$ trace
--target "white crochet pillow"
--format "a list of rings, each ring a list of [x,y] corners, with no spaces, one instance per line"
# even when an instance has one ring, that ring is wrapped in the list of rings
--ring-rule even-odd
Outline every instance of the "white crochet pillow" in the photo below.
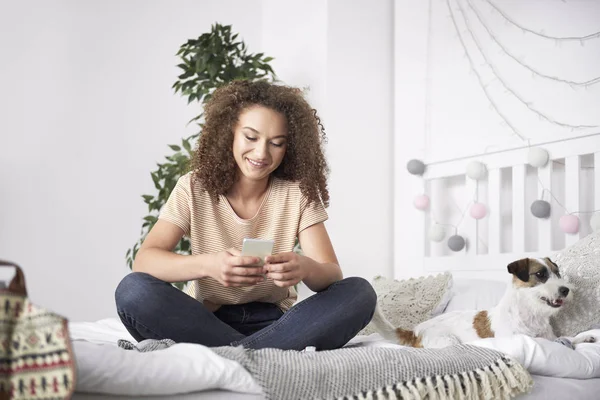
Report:
[[[600,323],[600,232],[595,232],[581,239],[573,245],[558,253],[552,260],[559,266],[559,270],[564,279],[573,286],[573,300],[566,303],[564,307],[550,322],[558,336],[572,336],[589,329],[594,325]]]
[[[452,295],[452,288],[453,280],[450,271],[436,276],[428,276],[399,281],[380,276],[376,276],[372,281],[372,285],[378,297],[378,305],[385,316],[394,326],[409,329],[422,322],[442,313],[446,307]],[[368,324],[358,335],[369,335],[376,332],[372,324]]]

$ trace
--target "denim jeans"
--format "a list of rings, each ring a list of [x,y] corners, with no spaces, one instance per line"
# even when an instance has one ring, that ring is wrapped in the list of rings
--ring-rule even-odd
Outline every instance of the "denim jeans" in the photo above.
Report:
[[[350,277],[334,283],[327,288],[296,304],[284,313],[275,304],[255,302],[237,305],[222,305],[214,314],[200,302],[171,285],[145,273],[134,272],[127,275],[118,286],[115,293],[116,306],[120,319],[134,338],[139,341],[146,339],[171,339],[177,342],[197,343],[210,347],[231,345],[254,349],[267,348],[277,348],[287,350],[300,350],[312,345],[318,350],[328,350],[342,347],[370,322],[374,312],[377,297],[370,283],[362,278]]]

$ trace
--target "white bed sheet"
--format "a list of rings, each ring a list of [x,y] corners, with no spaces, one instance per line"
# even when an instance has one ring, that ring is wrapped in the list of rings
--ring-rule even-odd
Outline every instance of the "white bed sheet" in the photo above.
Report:
[[[600,398],[600,379],[586,379],[580,380],[576,379],[547,377],[547,376],[532,375],[534,386],[530,393],[515,397],[516,400],[597,400]]]

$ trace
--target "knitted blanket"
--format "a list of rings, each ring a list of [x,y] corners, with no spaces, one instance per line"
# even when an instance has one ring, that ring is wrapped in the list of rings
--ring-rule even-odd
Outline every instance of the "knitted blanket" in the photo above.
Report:
[[[465,399],[507,399],[529,391],[533,384],[531,376],[521,365],[500,352],[470,345],[457,345],[441,349],[389,348],[344,348],[332,351],[310,352],[287,351],[275,349],[250,350],[239,347],[220,347],[211,349],[221,356],[238,362],[248,370],[263,389],[267,399],[426,399],[430,400]]]

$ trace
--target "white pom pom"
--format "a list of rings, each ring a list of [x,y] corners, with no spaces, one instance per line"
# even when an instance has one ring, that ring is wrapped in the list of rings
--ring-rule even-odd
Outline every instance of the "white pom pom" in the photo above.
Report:
[[[482,163],[478,161],[471,161],[467,166],[466,171],[466,175],[472,179],[475,180],[479,180],[485,177],[487,169],[485,165],[485,164]]]
[[[594,232],[600,232],[600,212],[596,212],[591,218],[590,223],[591,227]]]
[[[440,242],[445,238],[446,234],[444,227],[438,224],[435,224],[430,227],[428,235],[429,239],[434,242]]]
[[[547,151],[542,148],[538,147],[533,147],[529,149],[528,158],[528,163],[532,166],[538,168],[542,168],[547,164],[549,159],[549,155]]]

